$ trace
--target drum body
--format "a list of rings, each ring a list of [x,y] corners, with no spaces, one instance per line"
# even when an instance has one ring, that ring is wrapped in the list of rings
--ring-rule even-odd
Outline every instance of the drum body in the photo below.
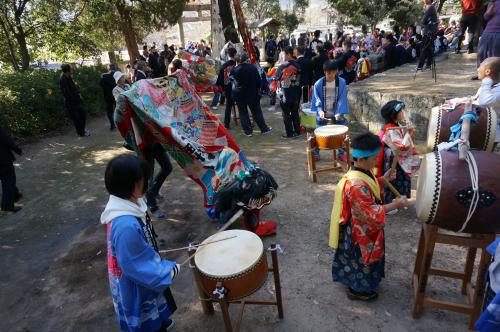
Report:
[[[318,128],[314,130],[316,144],[319,149],[339,149],[344,147],[344,141],[348,133],[348,127],[341,125],[327,125]]]
[[[429,151],[437,150],[437,144],[444,142],[448,142],[451,135],[450,127],[458,123],[465,109],[465,104],[458,104],[456,109],[450,112],[440,107],[434,107],[431,112],[431,116],[429,120],[427,139],[427,146]],[[492,151],[496,134],[497,114],[493,109],[472,105],[478,111],[478,124],[471,124],[471,129],[469,141],[472,149],[488,151]]]
[[[311,104],[309,103],[305,103],[301,105],[300,116],[300,123],[304,128],[309,129],[313,129],[317,128],[316,115],[316,113],[311,111]]]
[[[268,273],[267,257],[261,239],[255,234],[251,232],[243,230],[230,230],[218,233],[206,239],[203,243],[214,241],[235,236],[234,238],[216,243],[206,245],[198,248],[195,258],[195,265],[200,274],[201,284],[207,294],[215,299],[219,299],[218,295],[212,293],[216,288],[217,283],[220,282],[227,291],[224,298],[229,301],[241,299],[250,295],[260,289],[267,279]]]
[[[420,174],[418,180],[416,206],[417,216],[423,221],[451,231],[459,231],[465,223],[471,202],[472,195],[471,178],[468,163],[458,159],[458,151],[435,151],[424,156],[420,169]],[[480,200],[475,212],[463,232],[484,234],[499,233],[500,229],[499,217],[500,213],[500,176],[497,172],[500,168],[500,155],[482,151],[472,151],[478,170]]]

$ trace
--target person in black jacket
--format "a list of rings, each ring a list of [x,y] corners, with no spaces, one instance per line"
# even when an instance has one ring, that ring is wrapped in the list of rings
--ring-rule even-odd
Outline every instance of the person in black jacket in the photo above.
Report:
[[[110,130],[115,130],[115,125],[113,117],[114,111],[116,104],[116,102],[112,92],[116,84],[115,80],[113,76],[116,70],[116,64],[109,64],[108,68],[108,72],[101,75],[100,81],[99,83],[103,90],[104,98],[106,105],[106,112],[108,119],[110,123]]]
[[[82,99],[78,89],[72,78],[72,72],[70,64],[63,64],[61,67],[62,73],[59,80],[59,84],[63,95],[65,100],[65,106],[69,115],[69,116],[73,123],[77,132],[78,136],[83,137],[90,136],[90,133],[85,129],[86,121],[86,117],[85,112],[82,106]]]
[[[293,48],[288,46],[285,50],[285,62],[278,67],[274,79],[278,81],[278,94],[283,115],[283,119],[286,133],[282,135],[283,139],[291,138],[301,135],[300,128],[299,106],[301,94],[300,83],[300,65],[293,59]]]
[[[146,70],[147,72],[147,65],[145,61],[139,60],[136,65],[137,69],[135,71],[135,82],[139,81],[143,79],[147,79]]]
[[[2,211],[16,212],[20,210],[20,207],[15,207],[14,203],[20,200],[22,196],[16,185],[16,177],[14,165],[15,158],[12,151],[21,156],[22,150],[17,146],[6,132],[0,127],[0,180],[2,183],[2,198],[1,207]]]
[[[253,117],[260,129],[262,134],[266,134],[271,132],[272,128],[267,126],[263,116],[260,104],[260,97],[259,93],[260,87],[260,76],[256,67],[248,62],[248,54],[242,54],[237,60],[238,65],[231,70],[229,77],[232,84],[232,90],[231,95],[233,99],[237,104],[241,125],[247,137],[252,137],[252,127],[248,113],[247,107],[249,107]]]
[[[305,103],[309,102],[309,90],[313,83],[313,64],[312,60],[305,57],[305,47],[296,47],[297,62],[301,68],[300,73],[300,84],[302,92],[302,102]]]
[[[355,81],[356,77],[356,64],[360,57],[358,53],[352,50],[352,43],[349,39],[343,42],[343,48],[344,52],[337,60],[340,76],[345,80],[347,85],[348,85]]]
[[[436,35],[439,22],[437,17],[437,13],[434,5],[432,0],[424,0],[426,7],[422,20],[422,28],[423,36],[422,49],[417,68],[417,70],[424,70],[424,63],[426,63],[426,69],[429,69],[431,66],[434,53],[434,42]]]
[[[316,56],[312,58],[313,68],[313,82],[316,82],[324,76],[324,72],[323,67],[324,63],[328,60],[328,56],[324,50],[323,44],[321,44],[316,47]]]
[[[383,48],[385,52],[384,59],[384,70],[392,69],[396,67],[399,64],[397,51],[394,44],[392,40],[392,36],[388,34],[383,40]]]
[[[152,78],[156,78],[161,76],[159,60],[159,54],[157,49],[153,46],[150,50],[148,58],[148,64],[152,71]]]
[[[229,48],[227,52],[229,60],[225,62],[222,66],[219,71],[216,85],[223,88],[226,99],[226,104],[223,123],[226,129],[230,129],[231,114],[231,110],[233,106],[233,99],[231,94],[232,87],[231,82],[229,76],[231,71],[236,64],[235,59],[237,52],[236,48]]]

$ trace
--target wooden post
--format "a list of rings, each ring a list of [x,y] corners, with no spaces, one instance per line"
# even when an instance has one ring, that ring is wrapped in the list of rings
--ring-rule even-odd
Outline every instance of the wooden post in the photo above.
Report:
[[[276,299],[278,310],[278,315],[280,319],[283,319],[284,315],[283,310],[281,287],[279,269],[277,252],[276,248],[276,244],[272,244],[271,247],[271,251],[273,275],[274,277],[276,295]]]
[[[224,297],[218,300],[220,305],[224,322],[225,326],[226,332],[233,332],[232,325],[228,309],[229,305],[227,301]],[[223,286],[222,282],[217,282],[216,287],[217,288],[222,288]]]
[[[484,293],[484,275],[488,268],[488,264],[491,258],[491,257],[486,249],[486,243],[492,243],[495,239],[495,235],[487,235],[486,238],[487,240],[484,247],[481,248],[481,255],[478,270],[476,281],[476,285],[473,298],[472,307],[472,312],[469,318],[469,328],[473,329],[475,323],[479,317],[481,313],[481,305],[483,301]]]
[[[313,152],[315,147],[314,141],[314,137],[309,133],[307,133],[307,147],[306,154],[307,152],[308,171],[308,175],[309,181],[313,182],[313,183],[317,182],[317,179],[315,171],[316,169],[315,161]]]
[[[350,137],[348,136],[347,135],[344,141],[344,145],[346,156],[346,160],[347,162],[346,169],[343,171],[347,172],[350,168],[351,164],[350,145]]]
[[[213,304],[211,299],[209,295],[205,291],[201,283],[201,277],[198,271],[195,266],[195,260],[194,256],[196,249],[192,248],[194,249],[188,250],[188,256],[191,257],[189,266],[192,272],[195,283],[202,308],[203,313],[207,315],[212,315],[214,312]]]
[[[463,295],[467,294],[467,284],[470,283],[473,271],[476,253],[477,249],[472,247],[468,249],[465,268],[464,273],[464,277],[462,283],[462,287],[461,291]]]
[[[431,267],[438,229],[437,226],[433,225],[423,224],[423,229],[424,237],[423,235],[424,245],[422,255],[423,260],[419,267],[417,274],[417,285],[415,285],[417,288],[413,310],[413,318],[418,318],[421,314],[421,310],[424,300],[427,283],[429,274],[429,270]]]

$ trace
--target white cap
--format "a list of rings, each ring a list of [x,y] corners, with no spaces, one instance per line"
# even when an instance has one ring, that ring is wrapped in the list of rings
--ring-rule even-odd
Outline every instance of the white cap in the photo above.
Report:
[[[124,76],[126,75],[120,71],[116,71],[113,75],[113,77],[116,83],[118,84],[119,79]]]

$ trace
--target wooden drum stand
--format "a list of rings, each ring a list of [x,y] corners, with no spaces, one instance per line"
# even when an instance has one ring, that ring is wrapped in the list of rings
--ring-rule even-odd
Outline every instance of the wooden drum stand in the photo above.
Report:
[[[421,317],[422,307],[431,307],[463,313],[469,315],[469,328],[473,330],[474,324],[480,315],[484,294],[484,274],[487,272],[488,264],[491,258],[485,248],[496,239],[494,234],[466,234],[460,235],[440,233],[438,227],[434,225],[423,223],[420,236],[413,277],[414,296],[413,315],[415,319]],[[427,282],[430,275],[459,279],[462,281],[462,286],[461,293],[467,296],[468,304],[460,304],[438,300],[425,296]],[[432,261],[435,245],[437,243],[466,247],[468,250],[464,272],[444,269],[437,269],[432,267]],[[476,281],[474,290],[471,281],[477,249],[482,249]]]
[[[308,178],[310,182],[317,183],[317,173],[324,172],[333,171],[341,168],[345,171],[349,170],[350,158],[350,139],[348,135],[346,137],[343,144],[343,147],[345,150],[347,160],[347,164],[343,167],[339,165],[339,161],[337,157],[337,150],[333,148],[333,166],[319,169],[316,167],[316,163],[314,155],[314,151],[317,147],[313,129],[312,133],[309,129],[307,132],[307,151]]]
[[[205,315],[212,315],[214,312],[213,302],[220,304],[226,332],[239,332],[241,328],[241,324],[245,305],[273,305],[277,306],[279,319],[284,319],[281,289],[277,251],[282,249],[278,245],[272,244],[268,251],[271,251],[272,267],[268,268],[268,273],[273,273],[275,286],[276,298],[274,301],[264,300],[240,299],[242,300],[226,300],[223,295],[228,291],[224,287],[224,282],[222,281],[217,283],[216,287],[216,291],[219,295],[218,299],[213,298],[207,294],[202,285],[200,272],[198,270],[195,265],[194,254],[196,253],[196,249],[187,250],[190,258],[190,267],[192,271],[203,312]],[[233,329],[228,308],[230,304],[234,304],[235,303],[240,303],[240,308],[235,329]]]

